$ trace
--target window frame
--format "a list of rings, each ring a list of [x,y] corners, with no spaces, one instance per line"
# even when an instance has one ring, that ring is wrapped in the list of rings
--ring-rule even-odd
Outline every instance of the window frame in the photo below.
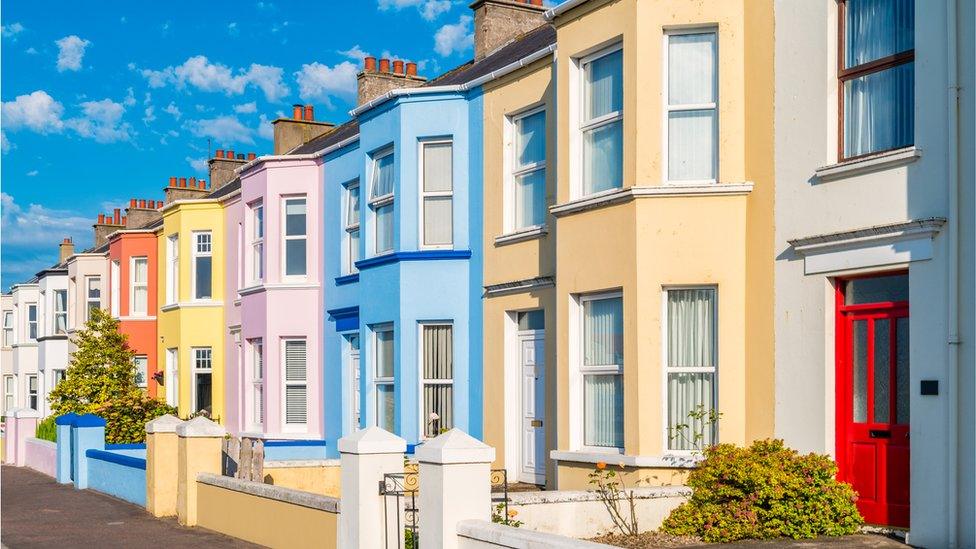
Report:
[[[247,283],[252,286],[260,285],[264,282],[266,269],[265,264],[265,241],[266,229],[264,204],[262,200],[258,200],[249,204],[249,222],[246,230],[249,235],[249,241],[247,257]]]
[[[110,263],[110,284],[111,288],[110,303],[110,315],[118,319],[121,315],[121,306],[120,302],[121,294],[121,260],[112,260]]]
[[[264,358],[264,347],[262,338],[254,338],[248,340],[247,362],[249,366],[249,390],[247,422],[251,429],[259,432],[263,431],[266,417],[264,382],[266,375],[266,362]],[[260,392],[260,402],[257,400]],[[261,375],[258,378],[259,371]]]
[[[51,293],[52,305],[52,315],[51,335],[63,335],[67,334],[68,328],[68,289],[53,289]],[[64,309],[59,311],[59,295],[64,295],[63,303]],[[58,323],[59,319],[63,319],[63,329],[59,329]]]
[[[846,68],[845,56],[847,47],[846,38],[846,20],[847,0],[837,0],[837,27],[838,31],[836,69],[838,91],[837,95],[838,107],[837,129],[838,133],[837,150],[837,162],[845,162],[873,156],[914,146],[914,137],[913,144],[875,151],[858,155],[845,156],[845,134],[844,130],[846,113],[844,95],[845,97],[845,82],[872,74],[880,73],[892,68],[914,62],[915,58],[915,48],[883,57],[851,68]],[[915,36],[915,29],[913,29],[913,39]]]
[[[669,405],[668,390],[668,374],[693,373],[712,373],[713,377],[712,390],[712,409],[719,412],[719,373],[718,366],[720,354],[719,343],[719,287],[714,284],[690,284],[688,285],[667,285],[662,287],[661,296],[661,361],[662,445],[662,449],[666,455],[690,456],[700,454],[702,449],[683,450],[670,448],[670,441],[668,410]],[[669,350],[669,336],[668,327],[670,320],[668,313],[668,292],[679,290],[712,290],[714,295],[712,316],[714,320],[713,333],[713,349],[714,354],[712,367],[670,367],[668,358]],[[713,444],[719,444],[719,427],[717,423],[714,427],[714,437]]]
[[[355,264],[361,257],[360,253],[362,242],[361,223],[363,190],[359,179],[355,179],[343,185],[343,192],[344,196],[342,213],[343,217],[342,224],[344,231],[343,239],[345,256],[343,262],[344,266],[343,274],[358,274],[358,268]],[[350,223],[349,219],[352,212],[353,194],[354,189],[358,196],[355,211],[355,223]],[[355,252],[353,254],[352,233],[356,233],[358,242]]]
[[[39,408],[40,404],[41,404],[39,396],[40,392],[40,379],[39,375],[35,373],[26,375],[26,403],[29,408],[39,412],[42,412]],[[31,386],[33,380],[33,389]],[[35,401],[32,406],[32,400]]]
[[[618,190],[625,186],[622,173],[621,186],[590,193],[586,193],[584,184],[585,174],[584,156],[585,152],[585,137],[588,132],[610,124],[619,120],[621,124],[622,138],[620,155],[622,172],[626,171],[623,165],[625,147],[622,137],[626,137],[623,126],[624,118],[624,103],[621,104],[621,110],[612,112],[593,119],[586,119],[587,93],[586,65],[594,61],[624,49],[623,39],[616,38],[609,42],[592,48],[589,52],[574,58],[572,65],[577,74],[572,78],[573,86],[570,103],[576,103],[570,110],[572,134],[570,163],[571,171],[571,200],[584,198]],[[622,57],[621,64],[621,78],[626,84],[626,75],[624,71],[626,64]]]
[[[349,402],[350,415],[348,423],[349,432],[352,433],[361,428],[363,416],[361,382],[363,378],[362,374],[361,347],[362,342],[359,331],[355,330],[338,334],[342,337],[343,367],[349,374],[349,385],[350,389]],[[355,348],[353,344],[354,337],[356,342]],[[357,366],[353,368],[354,359]]]
[[[454,321],[422,321],[418,323],[417,339],[418,357],[418,428],[418,436],[421,441],[431,438],[426,433],[428,420],[425,414],[424,390],[427,386],[440,385],[447,385],[451,387],[452,395],[452,405],[456,403],[455,398],[455,368],[457,364],[455,360],[454,327]],[[452,376],[449,381],[441,378],[426,378],[424,371],[425,358],[424,353],[424,330],[429,327],[451,327],[452,343],[451,353],[452,357]],[[444,424],[439,424],[437,428],[442,429]],[[456,411],[452,410],[452,417]],[[452,423],[452,428],[456,426]]]
[[[167,236],[167,273],[166,296],[167,304],[175,304],[179,302],[179,261],[180,257],[179,248],[179,233],[175,233]]]
[[[28,341],[37,341],[39,334],[39,311],[38,304],[35,302],[25,303],[26,307],[26,313],[25,317],[27,338]],[[34,312],[34,320],[31,320],[31,312],[32,308]]]
[[[84,285],[85,296],[85,304],[84,321],[87,322],[91,317],[92,306],[94,303],[95,308],[101,308],[102,287],[101,282],[102,277],[100,275],[84,276],[85,286]],[[96,280],[98,284],[98,298],[94,300],[91,296],[91,286]]]
[[[213,232],[210,230],[202,230],[200,231],[192,231],[191,250],[191,301],[204,302],[214,300],[214,283],[215,279],[214,274],[213,243]],[[197,258],[211,257],[210,270],[210,288],[209,297],[197,297],[198,290],[197,283]],[[209,237],[209,250],[205,252],[199,251],[200,243],[200,238],[205,235]]]
[[[418,194],[418,249],[425,250],[446,250],[454,249],[454,229],[455,225],[454,204],[455,176],[454,175],[455,153],[453,136],[448,137],[428,138],[418,140],[418,184],[417,188]],[[425,167],[426,163],[425,148],[430,145],[451,145],[451,187],[449,191],[425,191]],[[427,199],[449,198],[451,206],[451,224],[450,231],[451,237],[449,243],[431,244],[426,243],[425,206]]]
[[[571,357],[573,367],[572,380],[574,387],[576,413],[573,427],[578,430],[575,434],[575,447],[582,451],[606,454],[624,454],[626,445],[626,416],[624,420],[624,428],[622,445],[618,447],[602,446],[593,446],[585,444],[585,424],[586,420],[585,391],[585,375],[621,375],[621,391],[627,391],[624,383],[626,356],[620,365],[585,366],[585,303],[589,301],[597,301],[606,299],[621,298],[621,320],[625,330],[622,336],[626,340],[626,325],[625,321],[626,309],[623,289],[617,289],[591,293],[577,294],[574,299],[577,310],[574,315],[573,337],[577,340],[572,342]],[[624,411],[626,410],[626,395],[624,394]]]
[[[395,148],[391,145],[377,151],[370,155],[370,163],[369,192],[367,204],[372,212],[372,234],[371,243],[373,256],[379,256],[394,253],[396,247],[396,163]],[[377,167],[379,159],[394,155],[392,167],[394,174],[394,182],[392,192],[372,198],[372,189],[376,182]],[[391,222],[393,227],[390,248],[380,251],[377,248],[379,226],[378,221],[377,210],[387,206],[391,206]]]
[[[394,324],[392,322],[373,325],[371,329],[371,370],[370,374],[372,389],[373,418],[372,425],[383,428],[379,425],[379,408],[380,404],[379,393],[379,386],[388,386],[392,387],[394,402],[393,427],[395,431],[397,422],[396,397],[396,332]],[[379,347],[379,336],[380,332],[390,332],[392,336],[391,376],[385,376],[381,377],[378,375],[379,369],[378,351]]]
[[[4,348],[11,348],[14,344],[14,310],[3,310],[3,325],[2,323],[3,336],[2,343]]]
[[[303,337],[282,337],[280,340],[280,353],[281,375],[280,383],[281,391],[281,424],[283,432],[303,432],[307,430],[308,424],[308,418],[311,416],[309,406],[310,401],[309,396],[309,356],[308,358],[309,347],[307,338]],[[301,342],[305,344],[305,377],[303,381],[287,380],[287,366],[286,362],[288,342]],[[306,391],[305,395],[306,419],[305,423],[292,423],[288,422],[287,413],[287,391],[288,387],[304,387]]]
[[[3,378],[3,396],[4,398],[3,403],[4,407],[3,410],[5,414],[9,410],[16,407],[17,399],[17,380],[15,375],[5,375]]]
[[[300,195],[294,195],[282,196],[281,203],[281,240],[280,244],[281,256],[280,266],[281,268],[280,275],[282,280],[289,281],[302,281],[308,279],[309,253],[308,239],[309,235],[309,212],[307,195],[302,194]],[[300,235],[287,235],[287,208],[290,202],[304,201],[305,210],[305,227],[304,234]],[[305,241],[305,251],[304,274],[287,274],[287,267],[288,257],[287,246],[288,242],[294,240],[301,240]]]
[[[505,179],[503,194],[504,206],[503,232],[507,234],[541,228],[547,225],[546,218],[548,214],[548,200],[546,199],[548,187],[549,114],[546,103],[530,106],[505,116],[506,126]],[[543,221],[539,224],[518,227],[517,179],[540,171],[543,172],[544,199],[543,210]],[[522,166],[518,162],[519,129],[519,121],[540,113],[544,113],[544,136],[546,141],[544,149],[544,157],[542,161]]]
[[[129,264],[129,307],[128,316],[135,317],[144,317],[148,316],[149,295],[148,288],[149,271],[148,256],[131,256]],[[145,289],[146,295],[146,301],[145,310],[137,311],[135,305],[136,301],[135,296],[137,287]],[[145,261],[146,265],[146,281],[137,284],[136,279],[136,263],[141,260]]]
[[[666,29],[663,35],[662,62],[663,67],[662,82],[662,155],[661,159],[662,171],[662,181],[667,185],[700,185],[715,184],[719,181],[720,158],[720,108],[720,62],[719,35],[718,28],[714,26],[705,26],[675,29]],[[671,105],[669,92],[670,46],[671,36],[710,34],[714,36],[713,67],[713,102],[692,104]],[[714,111],[712,154],[712,164],[713,178],[693,180],[671,180],[669,172],[670,137],[669,126],[671,112],[708,111]]]
[[[147,388],[149,380],[149,371],[148,356],[143,354],[138,354],[133,356],[133,364],[136,369],[137,376],[139,372],[139,359],[144,360],[145,368],[145,375],[142,383],[136,382],[136,386],[142,388]],[[136,376],[136,381],[138,378]]]
[[[197,398],[197,376],[201,373],[211,373],[211,407],[213,404],[213,347],[190,347],[191,380],[191,408],[190,413],[194,414],[199,412]],[[198,358],[198,352],[209,351],[209,357],[205,359]],[[202,367],[198,366],[198,360],[205,360],[209,363],[209,367]]]

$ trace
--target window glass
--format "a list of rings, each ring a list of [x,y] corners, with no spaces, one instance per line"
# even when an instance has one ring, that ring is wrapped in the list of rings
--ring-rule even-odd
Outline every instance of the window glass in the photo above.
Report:
[[[286,236],[305,236],[306,232],[306,201],[303,197],[302,199],[292,199],[286,200],[285,212],[286,214]]]
[[[858,278],[845,281],[845,305],[854,305],[885,302],[900,302],[909,300],[909,291],[908,274],[898,274],[893,275],[865,278]]]
[[[546,151],[545,130],[545,111],[541,111],[515,119],[515,170],[513,175],[514,183],[514,228],[518,229],[542,225],[545,221],[546,202],[545,197],[546,188],[545,155]]]
[[[584,302],[584,366],[623,364],[623,308],[621,296],[612,298],[588,300]]]
[[[393,349],[394,337],[394,333],[392,329],[384,329],[376,332],[376,338],[377,344],[376,353],[377,367],[376,376],[380,378],[394,377],[394,354]]]
[[[584,66],[586,88],[585,92],[586,104],[586,118],[593,119],[622,110],[623,89],[622,74],[622,67],[623,49],[619,49],[589,62]]]
[[[714,289],[704,288],[668,290],[667,295],[667,343],[668,448],[672,450],[700,450],[716,442],[716,423],[710,420],[710,415],[718,404],[715,389],[715,371],[717,351],[716,326],[716,293]]]
[[[425,424],[424,433],[426,437],[435,437],[442,432],[453,428],[453,331],[451,325],[431,325],[423,327],[423,415],[422,420]]]
[[[394,190],[394,156],[391,152],[379,156],[374,159],[373,174],[373,179],[370,197],[373,199],[393,194]]]
[[[516,119],[516,156],[518,168],[545,161],[546,155],[546,115],[543,110]]]
[[[5,347],[9,347],[13,345],[13,311],[3,311],[3,344]]]
[[[135,384],[140,387],[146,387],[148,378],[148,358],[142,355],[133,357],[133,362],[135,367],[134,380]]]
[[[53,296],[54,300],[54,334],[63,334],[67,332],[67,290],[54,290]]]
[[[716,33],[668,34],[668,86],[667,155],[668,167],[667,180],[672,181],[711,181],[716,179],[717,151],[717,130],[716,40]]]
[[[544,310],[539,309],[530,311],[520,312],[517,315],[518,330],[541,330],[545,328],[544,319]]]
[[[194,234],[195,241],[194,252],[194,299],[201,300],[212,299],[212,238],[211,233],[207,232]]]
[[[583,300],[583,362],[580,368],[582,374],[583,392],[584,445],[588,446],[621,448],[623,444],[623,304],[621,295],[602,298]]]
[[[588,195],[622,186],[622,164],[623,152],[622,117],[623,79],[622,62],[623,54],[621,48],[582,64],[584,105],[582,127],[582,150],[583,154],[582,193]]]
[[[101,281],[100,277],[87,277],[87,295],[86,300],[87,306],[85,314],[86,314],[86,321],[90,318],[92,310],[100,308],[101,290]]]
[[[143,315],[147,314],[148,302],[148,259],[143,257],[141,258],[133,258],[131,266],[132,268],[131,278],[132,296],[131,310],[130,314],[137,315]]]
[[[208,348],[193,349],[193,360],[194,370],[193,374],[194,386],[195,412],[205,411],[212,414],[212,350]]]
[[[845,68],[850,68],[914,49],[914,0],[845,0]]]
[[[452,158],[453,150],[452,143],[425,143],[422,145],[423,155],[423,244],[428,245],[451,245],[453,236],[453,162]]]
[[[394,233],[393,235],[393,214],[394,208],[392,204],[375,208],[376,236],[376,253],[390,252],[393,248]]]
[[[27,319],[28,335],[29,339],[34,340],[38,338],[37,321],[37,304],[29,304],[27,307]]]

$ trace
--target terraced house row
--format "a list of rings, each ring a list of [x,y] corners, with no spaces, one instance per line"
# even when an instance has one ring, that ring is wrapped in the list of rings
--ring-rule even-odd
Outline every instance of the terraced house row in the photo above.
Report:
[[[209,161],[209,181],[171,177],[162,200],[134,199],[124,213],[99,214],[94,248],[78,254],[64,241],[59,263],[4,295],[4,407],[27,406],[47,413],[45,396],[64,374],[73,334],[93,306],[111,310],[136,353],[140,384],[187,415],[205,409],[233,434],[322,441],[332,457],[339,438],[365,426],[377,425],[416,443],[456,426],[493,446],[510,479],[562,489],[583,489],[595,462],[622,463],[629,482],[681,483],[702,445],[778,437],[802,451],[829,452],[860,495],[859,507],[869,523],[912,528],[912,542],[931,547],[974,537],[975,471],[974,238],[973,99],[972,3],[856,0],[655,0],[569,0],[549,10],[532,1],[478,0],[473,3],[475,59],[437,77],[418,76],[416,64],[367,57],[358,78],[358,105],[341,125],[317,121],[311,105],[295,105],[292,117],[274,120],[274,154],[259,156],[220,150]]]

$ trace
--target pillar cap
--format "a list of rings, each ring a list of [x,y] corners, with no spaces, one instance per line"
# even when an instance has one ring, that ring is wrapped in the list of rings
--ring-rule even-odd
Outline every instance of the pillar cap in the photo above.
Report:
[[[93,414],[84,414],[82,415],[78,415],[71,420],[71,425],[75,427],[104,427],[106,423],[105,419]]]
[[[178,436],[183,437],[224,437],[227,431],[221,426],[213,421],[202,416],[198,416],[188,421],[183,422],[176,426],[175,431]]]
[[[158,433],[174,433],[177,426],[184,422],[171,414],[165,414],[154,419],[146,423],[145,427],[145,431],[147,434]]]
[[[28,408],[17,408],[12,411],[8,411],[7,415],[14,418],[37,418],[41,417],[40,413],[34,409]]]
[[[67,413],[56,417],[55,422],[56,425],[66,425],[70,426],[73,422],[79,415],[74,412],[69,412]]]
[[[472,437],[458,428],[454,428],[417,447],[415,454],[417,460],[425,463],[446,464],[492,463],[495,458],[495,449]]]
[[[338,449],[340,453],[353,454],[403,454],[406,449],[406,440],[378,427],[370,426],[338,440]]]

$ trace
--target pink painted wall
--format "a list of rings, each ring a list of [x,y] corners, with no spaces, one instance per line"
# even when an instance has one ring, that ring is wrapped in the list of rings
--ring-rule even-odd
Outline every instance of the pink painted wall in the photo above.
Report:
[[[25,439],[25,465],[56,479],[57,471],[57,448],[56,444],[52,442],[31,437]]]

